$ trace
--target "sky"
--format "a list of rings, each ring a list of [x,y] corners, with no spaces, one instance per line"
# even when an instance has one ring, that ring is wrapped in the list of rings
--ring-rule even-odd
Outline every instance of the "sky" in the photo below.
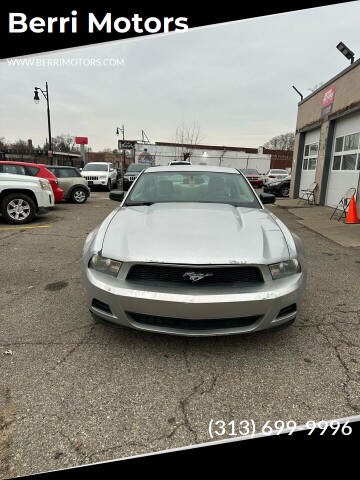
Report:
[[[9,141],[32,139],[34,145],[43,145],[47,136],[46,101],[42,98],[37,106],[33,100],[34,86],[43,88],[48,81],[51,113],[52,136],[66,134],[89,137],[89,146],[94,151],[117,148],[116,128],[124,124],[126,139],[140,139],[143,129],[151,141],[176,141],[176,128],[183,126],[199,125],[201,143],[211,145],[259,147],[275,135],[295,130],[298,96],[292,88],[293,84],[306,96],[312,87],[326,81],[348,66],[349,62],[335,47],[341,40],[355,52],[355,59],[360,55],[360,0],[347,3],[193,29],[187,31],[112,42],[22,58],[28,60],[29,65],[11,65],[8,59],[0,62],[1,101],[0,106],[0,136]],[[50,64],[65,59],[72,59],[73,66],[55,66]],[[92,66],[79,64],[89,62],[91,58],[98,65]],[[111,58],[114,66],[103,65]],[[35,60],[42,65],[34,65]]]

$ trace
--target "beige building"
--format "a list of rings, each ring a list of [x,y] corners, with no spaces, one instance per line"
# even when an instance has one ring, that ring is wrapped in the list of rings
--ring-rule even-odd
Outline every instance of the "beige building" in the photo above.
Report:
[[[322,205],[335,206],[349,188],[357,189],[359,185],[360,163],[360,60],[357,60],[337,75],[301,101],[298,105],[298,110],[291,182],[290,197],[297,198],[302,189],[306,189],[313,182],[317,183],[315,195],[316,203]],[[360,197],[356,203],[360,208]]]

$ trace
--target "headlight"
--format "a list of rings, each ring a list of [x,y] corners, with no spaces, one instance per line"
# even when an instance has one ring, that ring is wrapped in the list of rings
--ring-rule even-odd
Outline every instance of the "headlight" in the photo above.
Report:
[[[52,191],[51,185],[50,184],[47,180],[43,179],[40,179],[39,181],[40,185],[43,190],[47,190]]]
[[[89,264],[89,267],[97,271],[108,274],[114,277],[117,277],[120,268],[123,263],[114,260],[103,257],[97,254],[96,254],[91,257]]]
[[[295,274],[301,272],[301,268],[300,264],[297,259],[293,259],[291,260],[285,261],[270,265],[269,266],[270,271],[273,279],[276,279],[281,278]]]

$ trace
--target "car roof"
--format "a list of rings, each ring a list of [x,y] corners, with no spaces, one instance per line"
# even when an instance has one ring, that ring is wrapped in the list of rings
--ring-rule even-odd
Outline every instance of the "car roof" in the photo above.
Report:
[[[201,165],[186,165],[186,168],[184,168],[184,165],[172,165],[168,166],[158,166],[150,167],[145,170],[146,173],[159,172],[172,172],[176,171],[187,172],[191,171],[198,172],[204,171],[207,172],[230,173],[240,174],[236,168],[228,167]]]
[[[74,169],[78,168],[74,166],[62,165],[45,165],[46,168],[56,168],[54,169],[59,168],[70,168]]]
[[[29,162],[16,161],[6,160],[0,160],[0,163],[4,163],[11,164],[27,166],[41,167],[45,167],[46,168],[45,164],[41,164]]]

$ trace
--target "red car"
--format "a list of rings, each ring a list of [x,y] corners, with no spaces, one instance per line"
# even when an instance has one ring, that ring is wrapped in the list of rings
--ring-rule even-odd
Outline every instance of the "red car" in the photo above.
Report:
[[[254,188],[259,188],[263,186],[263,181],[262,177],[256,169],[243,169],[239,170],[241,171]]]
[[[55,202],[59,202],[63,199],[64,191],[59,187],[57,178],[54,174],[47,170],[43,164],[39,164],[23,162],[11,161],[0,161],[0,173],[9,173],[23,175],[33,176],[47,179],[50,183],[52,187],[55,199]]]

